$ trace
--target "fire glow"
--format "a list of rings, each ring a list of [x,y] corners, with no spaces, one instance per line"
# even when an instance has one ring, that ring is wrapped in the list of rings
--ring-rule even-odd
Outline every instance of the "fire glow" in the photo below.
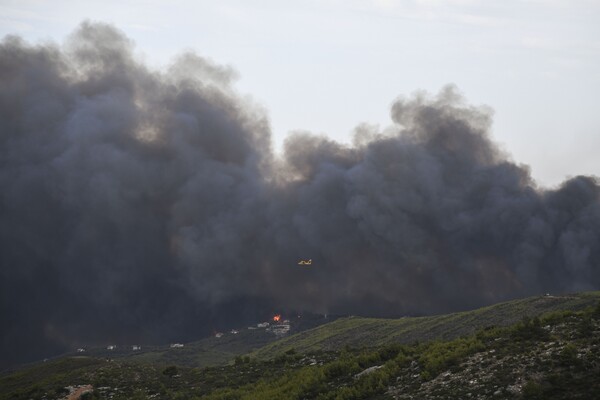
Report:
[[[281,318],[281,315],[279,314],[275,314],[277,315],[273,316],[273,321],[275,322],[279,322]]]

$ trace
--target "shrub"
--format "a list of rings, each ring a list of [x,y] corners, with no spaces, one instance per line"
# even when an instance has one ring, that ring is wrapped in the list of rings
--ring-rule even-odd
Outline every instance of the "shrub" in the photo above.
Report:
[[[542,328],[541,320],[537,317],[532,318],[525,316],[519,323],[514,326],[511,336],[515,339],[526,340],[547,340],[549,336],[548,332]]]
[[[285,351],[285,354],[288,355],[295,355],[297,353],[295,349],[296,348],[290,348],[289,350]]]
[[[173,365],[165,368],[162,372],[163,374],[167,376],[172,377],[176,376],[178,374],[178,370],[176,366],[174,365]]]
[[[394,345],[387,346],[382,349],[378,352],[381,361],[385,361],[393,359],[398,356],[398,355],[404,351],[404,346],[398,344],[394,344]]]
[[[325,376],[330,379],[332,378],[336,378],[341,376],[353,374],[359,372],[360,368],[356,362],[356,361],[349,359],[341,360],[335,361],[327,365],[324,370]]]
[[[576,364],[578,360],[577,357],[577,348],[572,344],[567,344],[562,350],[560,354],[560,360],[561,364],[568,366],[571,365]]]
[[[596,319],[600,319],[600,300],[594,309],[592,313],[593,318]]]
[[[580,338],[584,338],[589,337],[593,334],[594,328],[594,326],[590,317],[583,316],[577,327],[577,333]]]
[[[449,342],[434,342],[424,351],[420,358],[420,361],[428,375],[432,378],[436,376],[444,370],[458,363],[462,358],[482,350],[485,346],[476,337],[459,339]],[[426,379],[426,373],[421,375]]]
[[[523,387],[523,399],[530,400],[539,400],[543,399],[543,393],[542,386],[538,382],[532,381],[528,381]]]

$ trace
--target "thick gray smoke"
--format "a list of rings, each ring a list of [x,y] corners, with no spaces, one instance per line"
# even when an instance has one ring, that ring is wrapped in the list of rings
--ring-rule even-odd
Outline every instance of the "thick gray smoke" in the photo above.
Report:
[[[110,25],[83,23],[64,46],[45,44],[36,47],[10,36],[0,44],[0,292],[1,359],[5,365],[51,354],[81,343],[150,342],[193,339],[220,326],[236,326],[276,309],[294,308],[310,311],[381,315],[440,312],[472,307],[521,295],[599,288],[600,280],[600,187],[595,177],[574,177],[553,191],[536,187],[526,166],[513,163],[489,137],[491,112],[466,105],[451,87],[434,96],[420,95],[395,101],[391,111],[393,126],[382,132],[363,125],[356,129],[354,145],[345,146],[325,138],[299,133],[288,138],[282,159],[272,155],[268,120],[263,110],[238,96],[232,88],[233,72],[192,54],[181,56],[167,72],[154,72],[133,56],[131,42]],[[298,266],[298,259],[313,259],[310,267]]]

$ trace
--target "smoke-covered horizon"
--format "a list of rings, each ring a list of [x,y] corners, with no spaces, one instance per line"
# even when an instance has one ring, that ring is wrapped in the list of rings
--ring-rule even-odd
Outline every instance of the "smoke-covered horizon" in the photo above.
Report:
[[[166,72],[155,71],[133,56],[133,43],[113,26],[84,22],[63,45],[49,44],[31,45],[16,37],[6,37],[0,45],[0,325],[2,329],[1,359],[6,365],[62,351],[79,343],[103,343],[126,340],[145,343],[194,338],[227,324],[239,326],[272,310],[288,309],[383,316],[454,311],[530,294],[598,289],[600,281],[600,186],[596,177],[577,176],[552,189],[538,187],[526,166],[515,162],[491,139],[492,110],[469,105],[451,85],[434,95],[422,93],[393,101],[390,127],[382,131],[365,124],[357,127],[351,147],[307,132],[288,136],[281,157],[273,153],[267,112],[233,90],[234,72],[191,53],[180,56]],[[299,259],[312,259],[311,267],[297,265]]]

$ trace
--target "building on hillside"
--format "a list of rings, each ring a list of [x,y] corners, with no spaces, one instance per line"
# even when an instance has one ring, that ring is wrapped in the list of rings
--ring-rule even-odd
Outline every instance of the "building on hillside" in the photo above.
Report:
[[[276,336],[280,336],[284,335],[288,333],[290,329],[290,324],[280,323],[282,324],[277,324],[272,326],[270,329]]]

